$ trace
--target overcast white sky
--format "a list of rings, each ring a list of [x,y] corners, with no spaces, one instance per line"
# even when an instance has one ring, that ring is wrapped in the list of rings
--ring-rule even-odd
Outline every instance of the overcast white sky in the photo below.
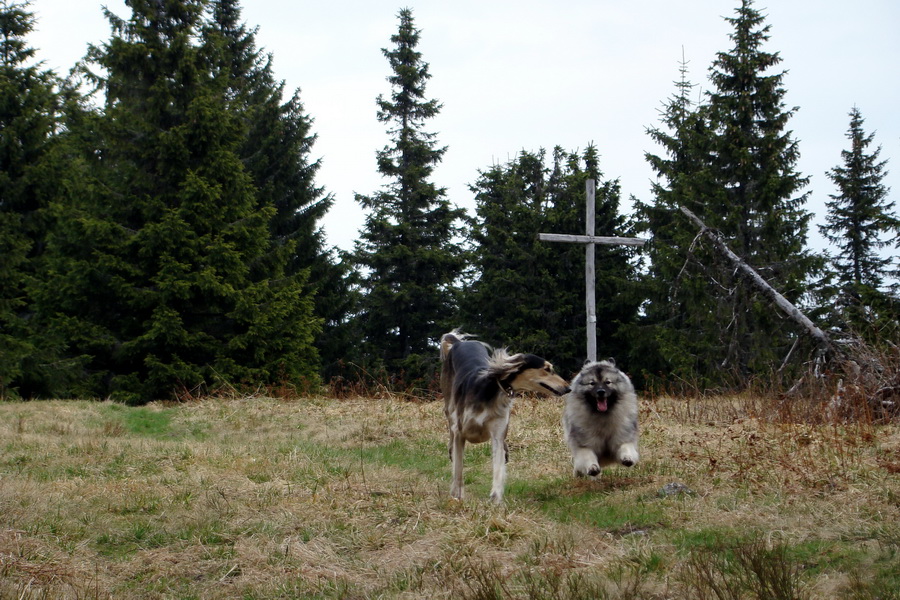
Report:
[[[243,0],[243,19],[249,27],[258,26],[257,44],[274,55],[275,74],[292,91],[298,88],[318,138],[312,155],[323,160],[317,182],[336,198],[334,208],[323,222],[330,244],[350,250],[364,219],[353,193],[371,194],[385,183],[376,171],[375,152],[389,142],[383,126],[376,121],[375,96],[389,92],[389,66],[381,52],[397,29],[397,10],[409,5],[421,34],[420,49],[432,75],[426,92],[443,103],[443,110],[427,127],[448,150],[433,179],[455,204],[472,210],[475,204],[467,186],[477,179],[478,171],[505,162],[521,150],[582,149],[592,141],[599,149],[604,177],[620,179],[626,212],[630,195],[648,201],[652,174],[643,152],[660,152],[646,134],[646,128],[658,125],[658,109],[673,92],[683,51],[693,82],[708,86],[707,72],[717,52],[731,50],[730,26],[722,17],[733,15],[741,0],[514,0],[365,0],[304,2],[284,0]],[[895,201],[900,190],[900,3],[896,0],[757,0],[755,6],[767,15],[771,38],[764,49],[781,54],[787,105],[800,107],[788,126],[800,143],[799,172],[811,177],[809,210],[823,223],[825,201],[835,190],[825,172],[841,163],[840,151],[848,147],[849,110],[858,105],[891,172],[886,179]],[[87,44],[107,41],[111,32],[100,7],[104,5],[123,18],[131,14],[122,0],[32,0],[37,31],[28,39],[45,65],[63,75],[84,55]],[[814,227],[809,236],[813,247],[824,247]]]

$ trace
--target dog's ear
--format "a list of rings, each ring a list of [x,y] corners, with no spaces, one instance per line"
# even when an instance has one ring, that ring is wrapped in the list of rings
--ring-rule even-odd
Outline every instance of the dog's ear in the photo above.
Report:
[[[612,366],[616,366],[615,359],[611,357],[608,358],[604,360],[609,363]]]
[[[586,359],[583,364],[582,367],[586,366],[592,363],[593,361],[589,360],[591,359]]]

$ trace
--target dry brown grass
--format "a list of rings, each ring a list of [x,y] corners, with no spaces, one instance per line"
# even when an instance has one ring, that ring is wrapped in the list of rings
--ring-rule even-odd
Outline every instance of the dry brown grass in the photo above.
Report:
[[[510,477],[506,506],[494,509],[487,500],[490,478],[487,446],[467,447],[467,501],[450,502],[445,426],[441,403],[354,399],[245,397],[136,408],[89,402],[0,403],[0,598],[801,598],[897,598],[900,585],[900,431],[893,425],[792,422],[762,398],[655,399],[642,401],[642,461],[635,469],[610,469],[597,481],[573,480],[559,425],[560,402],[522,398],[517,402],[510,433]],[[692,492],[665,497],[659,490],[674,481]]]

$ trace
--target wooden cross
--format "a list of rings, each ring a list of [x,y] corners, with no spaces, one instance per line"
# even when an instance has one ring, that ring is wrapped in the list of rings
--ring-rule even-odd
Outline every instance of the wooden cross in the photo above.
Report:
[[[544,241],[575,243],[585,244],[586,250],[585,280],[586,286],[587,346],[587,358],[591,361],[597,361],[596,326],[595,273],[595,244],[638,246],[643,246],[647,240],[639,238],[611,237],[595,236],[595,211],[596,181],[589,178],[586,182],[586,235],[575,235],[544,233],[538,233],[539,240]]]

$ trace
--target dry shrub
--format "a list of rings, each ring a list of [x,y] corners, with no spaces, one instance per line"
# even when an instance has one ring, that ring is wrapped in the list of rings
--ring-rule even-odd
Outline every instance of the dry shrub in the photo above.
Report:
[[[808,372],[785,393],[780,395],[783,420],[801,421],[810,423],[841,422],[887,423],[900,417],[900,346],[888,340],[875,344],[867,342],[857,336],[850,335],[847,341],[843,342],[836,354],[828,362],[821,356],[809,363]]]
[[[857,340],[848,348],[848,357],[842,360],[840,364],[841,376],[835,385],[835,391],[830,406],[837,418],[850,419],[866,418],[881,423],[900,417],[900,348],[894,344],[887,344],[876,347]]]
[[[332,375],[326,387],[328,395],[334,398],[343,400],[357,398],[384,399],[398,399],[408,401],[434,400],[438,393],[438,380],[434,377],[408,378],[405,372],[389,373],[383,366],[369,369],[354,363],[346,363],[340,362],[335,369],[337,373]]]
[[[810,597],[801,576],[801,566],[789,556],[787,547],[783,545],[768,545],[760,536],[745,541],[729,542],[719,542],[707,548],[695,549],[681,567],[677,577],[688,593],[687,597],[699,600],[741,600],[747,598],[763,600],[802,600]]]

